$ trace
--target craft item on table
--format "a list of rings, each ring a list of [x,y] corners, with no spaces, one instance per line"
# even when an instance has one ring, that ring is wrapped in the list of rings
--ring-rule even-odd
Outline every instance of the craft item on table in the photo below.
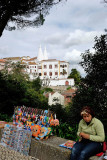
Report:
[[[42,116],[38,116],[37,119],[37,123],[38,125],[42,125],[43,123],[43,116],[41,115]]]
[[[56,119],[54,121],[54,126],[59,126],[59,121],[60,120]]]
[[[18,123],[19,124],[15,127],[19,128],[17,127],[21,128],[24,128],[24,126],[22,122]]]
[[[18,108],[18,115],[21,116],[22,114],[21,108]]]
[[[24,125],[23,129],[31,131],[31,128],[27,127],[29,126]]]
[[[14,113],[13,115],[13,123],[14,125],[16,121],[16,117]]]
[[[69,140],[68,141],[64,143],[59,145],[60,147],[69,148],[67,149],[72,149],[74,144],[77,142],[70,140]]]
[[[35,118],[35,124],[37,124],[40,120],[40,115],[37,114]]]
[[[37,125],[33,125],[32,127],[31,125],[32,136],[34,137],[38,137],[39,133],[40,135],[41,130],[41,126]]]
[[[33,112],[33,121],[35,121],[36,116]]]
[[[52,128],[51,127],[47,127],[48,131],[48,132],[45,139],[48,139],[49,137],[52,133]]]
[[[32,126],[32,122],[28,121],[25,122],[27,123],[26,126],[30,128]]]
[[[59,126],[59,121],[60,120],[56,119],[56,113],[55,116],[55,120],[51,114],[50,122],[50,126]]]
[[[24,126],[25,131],[26,130],[30,130],[32,125],[36,125],[35,124],[42,126],[40,127],[46,127],[55,126],[59,125],[59,121],[60,120],[56,119],[56,114],[52,114],[54,113],[48,110],[45,110],[33,108],[22,106],[18,106],[14,109],[13,122],[15,124],[19,126],[17,127],[20,127],[19,123],[20,125],[21,121]],[[46,133],[45,136],[42,137],[45,138],[48,134],[46,136]],[[45,128],[45,132],[47,130],[49,130]],[[37,137],[40,139],[43,139],[39,137]]]
[[[49,117],[45,116],[44,116],[42,121],[42,125],[47,126],[45,127],[49,127],[50,123],[49,125]]]
[[[4,128],[1,140],[1,145],[2,145],[9,148],[24,154],[27,155],[28,155],[31,142],[32,133],[31,131],[22,129],[23,128],[15,127],[16,126],[6,124]]]
[[[48,110],[45,110],[44,113],[45,117],[48,113]]]
[[[54,126],[54,120],[52,115],[51,113],[51,117],[49,121],[50,125],[50,126]]]
[[[39,136],[34,138],[38,140],[41,139],[41,140],[46,137],[48,132],[48,128],[46,127],[41,127],[41,131],[39,135],[37,135]]]
[[[50,126],[54,126],[54,119],[51,119],[50,122]]]
[[[0,121],[0,128],[4,128],[4,127],[7,122],[3,121]]]

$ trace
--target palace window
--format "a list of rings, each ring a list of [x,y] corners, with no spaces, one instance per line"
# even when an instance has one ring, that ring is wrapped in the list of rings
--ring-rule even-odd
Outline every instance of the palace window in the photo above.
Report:
[[[56,63],[55,68],[58,68],[58,65]]]
[[[52,69],[52,65],[49,65],[49,69]]]
[[[47,72],[44,72],[45,77],[47,74]]]
[[[55,75],[58,75],[58,72],[55,72]]]
[[[47,67],[47,65],[44,65],[44,69],[48,68]]]
[[[52,72],[49,72],[49,76],[52,76]]]

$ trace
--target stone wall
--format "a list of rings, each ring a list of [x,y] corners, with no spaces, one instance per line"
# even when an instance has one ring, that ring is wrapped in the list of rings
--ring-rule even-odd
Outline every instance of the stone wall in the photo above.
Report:
[[[49,139],[45,140],[38,140],[38,141],[33,138],[32,138],[30,150],[29,155],[36,158],[40,160],[69,160],[70,158],[70,156],[71,150],[61,147],[59,147],[59,145],[67,141],[67,139],[59,138],[61,137],[51,136]],[[88,160],[98,160],[98,157],[94,156],[95,157],[92,157]],[[2,136],[1,130],[0,128],[0,141],[1,139],[1,134]]]

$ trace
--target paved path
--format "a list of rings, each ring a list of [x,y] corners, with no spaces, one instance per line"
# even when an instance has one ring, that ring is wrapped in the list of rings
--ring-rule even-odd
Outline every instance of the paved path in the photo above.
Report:
[[[20,153],[13,150],[11,150],[1,145],[0,146],[0,160],[40,160],[35,158],[36,157],[26,156]]]

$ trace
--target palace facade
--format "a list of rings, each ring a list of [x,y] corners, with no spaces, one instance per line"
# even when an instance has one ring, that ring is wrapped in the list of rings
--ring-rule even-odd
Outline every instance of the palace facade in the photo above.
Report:
[[[51,86],[63,85],[67,85],[74,86],[74,79],[70,78],[71,79],[67,79],[67,78],[69,74],[69,62],[57,60],[55,59],[49,59],[47,54],[46,47],[43,53],[40,45],[39,50],[37,56],[32,58],[29,56],[17,57],[3,58],[7,61],[14,62],[14,63],[19,62],[21,62],[21,64],[25,65],[25,69],[24,71],[29,74],[30,80],[32,80],[38,77],[39,76],[43,83],[43,85]]]

